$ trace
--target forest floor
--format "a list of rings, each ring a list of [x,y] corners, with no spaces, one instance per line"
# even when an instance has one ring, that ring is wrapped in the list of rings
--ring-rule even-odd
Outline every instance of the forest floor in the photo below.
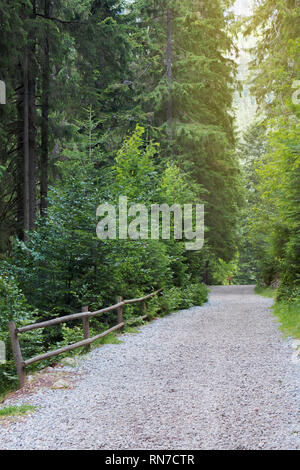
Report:
[[[123,343],[106,345],[87,354],[75,368],[64,367],[65,374],[73,376],[69,389],[56,390],[45,388],[9,398],[4,405],[25,403],[37,407],[31,415],[0,424],[0,449],[251,449],[300,449],[300,363],[295,358],[292,339],[284,339],[270,308],[274,300],[256,295],[252,286],[213,287],[208,304],[182,311],[157,320],[141,328],[138,334],[127,334],[120,337]]]

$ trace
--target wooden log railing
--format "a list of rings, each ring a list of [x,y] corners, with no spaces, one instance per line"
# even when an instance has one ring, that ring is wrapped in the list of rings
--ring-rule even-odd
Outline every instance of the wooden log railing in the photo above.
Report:
[[[14,321],[9,322],[9,329],[13,353],[15,363],[21,389],[26,384],[26,367],[32,364],[61,354],[79,348],[84,347],[85,351],[89,351],[91,344],[95,341],[104,337],[113,332],[121,329],[126,323],[123,319],[123,307],[126,305],[141,302],[144,312],[146,311],[146,300],[161,292],[162,288],[152,293],[143,297],[129,300],[124,300],[119,296],[115,305],[92,312],[86,306],[82,308],[82,312],[61,317],[46,321],[24,326],[24,327],[17,328]],[[83,325],[83,333],[84,339],[76,343],[39,355],[24,361],[22,355],[18,335],[30,331],[72,321],[78,319],[82,319]],[[115,310],[117,311],[117,325],[91,338],[90,336],[89,319],[98,315],[106,313]],[[147,314],[146,314],[135,320],[143,320],[147,319]]]

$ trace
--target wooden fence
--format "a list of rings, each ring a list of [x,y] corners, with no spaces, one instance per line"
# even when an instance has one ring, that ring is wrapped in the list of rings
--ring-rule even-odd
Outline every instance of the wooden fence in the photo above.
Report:
[[[99,339],[104,337],[110,333],[120,329],[126,324],[123,320],[123,308],[125,305],[142,302],[144,311],[146,311],[146,300],[161,292],[162,288],[150,294],[137,299],[123,300],[121,296],[117,298],[117,304],[94,312],[89,312],[88,307],[83,307],[81,313],[73,314],[38,323],[33,324],[18,328],[13,321],[9,323],[9,329],[13,353],[21,389],[25,385],[26,379],[26,375],[25,368],[31,364],[84,346],[87,352],[90,348],[90,344]],[[77,319],[82,319],[83,323],[83,328],[84,340],[40,355],[24,361],[22,355],[18,335],[22,333],[34,330],[72,321]],[[117,325],[91,338],[89,328],[89,318],[108,312],[117,310]],[[147,320],[147,314],[146,314],[138,319]]]

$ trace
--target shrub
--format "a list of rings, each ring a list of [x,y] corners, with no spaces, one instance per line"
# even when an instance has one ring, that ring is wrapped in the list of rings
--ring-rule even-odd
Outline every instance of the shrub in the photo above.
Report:
[[[160,303],[161,311],[162,315],[167,314],[177,310],[181,308],[182,302],[182,289],[181,289],[177,287],[172,287],[168,289],[165,289],[159,299]]]
[[[190,285],[193,304],[195,306],[200,306],[208,300],[208,291],[206,285],[202,283],[196,283],[198,284],[194,284]]]
[[[164,290],[159,300],[161,308],[161,312],[164,314],[170,313],[179,309],[187,309],[193,306],[200,306],[207,301],[207,295],[208,293],[207,288],[204,284],[200,283],[196,283],[182,288],[174,287]]]
[[[31,323],[36,322],[36,318],[37,312],[33,311],[28,305],[25,298],[12,275],[11,277],[1,266],[0,279],[0,340],[4,341],[6,349],[6,363],[0,366],[0,392],[1,394],[17,385],[17,379],[8,329],[8,322],[15,321],[18,326],[23,326]],[[28,358],[41,353],[43,349],[42,344],[42,334],[40,330],[33,331],[20,335],[20,343],[24,359]]]

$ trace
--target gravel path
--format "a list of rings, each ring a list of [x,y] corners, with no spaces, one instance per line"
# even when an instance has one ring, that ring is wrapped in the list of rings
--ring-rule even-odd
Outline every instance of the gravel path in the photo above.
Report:
[[[300,449],[300,364],[293,363],[291,341],[283,339],[270,310],[272,300],[255,295],[251,286],[213,287],[208,304],[168,316],[142,327],[139,334],[124,335],[120,345],[106,345],[86,355],[79,368],[83,375],[72,390],[43,390],[21,401],[38,405],[37,411],[29,417],[3,427],[0,431],[0,449],[247,449]]]

